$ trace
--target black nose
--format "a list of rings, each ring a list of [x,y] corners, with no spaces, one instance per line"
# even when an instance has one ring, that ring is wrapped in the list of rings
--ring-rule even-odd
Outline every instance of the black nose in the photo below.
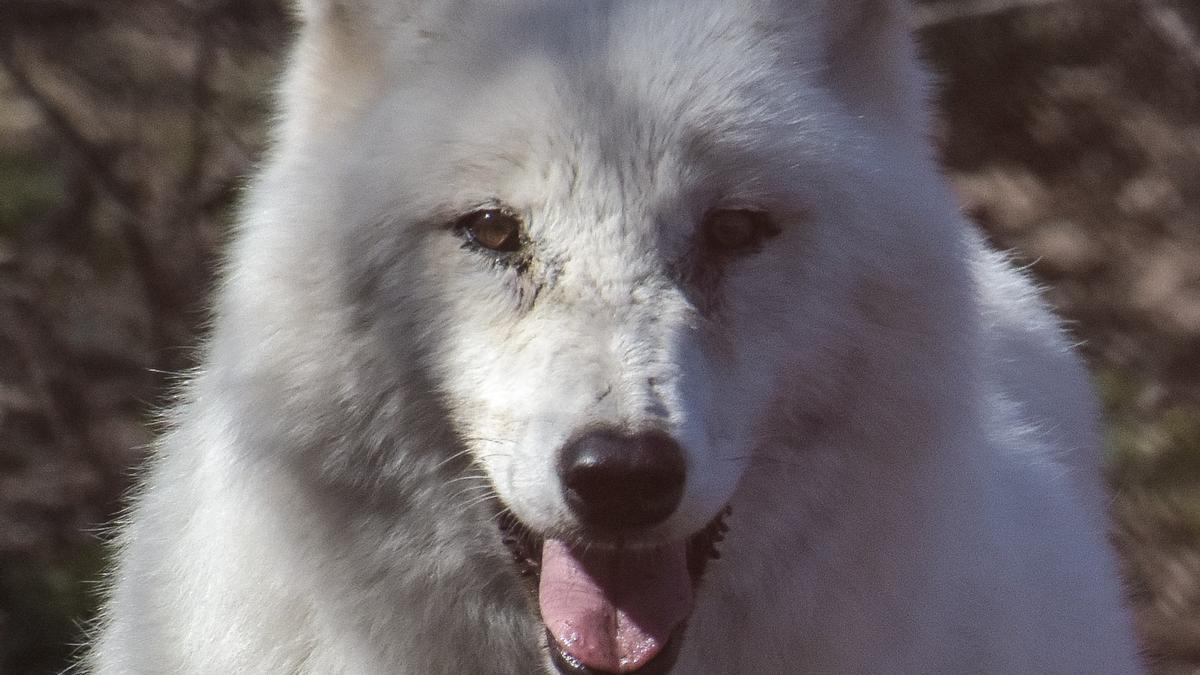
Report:
[[[599,429],[587,433],[570,442],[562,451],[559,468],[567,504],[585,525],[605,529],[644,527],[659,523],[669,517],[679,504],[682,495],[685,477],[685,467],[682,449],[671,437],[662,432],[652,431],[631,435],[608,429]]]

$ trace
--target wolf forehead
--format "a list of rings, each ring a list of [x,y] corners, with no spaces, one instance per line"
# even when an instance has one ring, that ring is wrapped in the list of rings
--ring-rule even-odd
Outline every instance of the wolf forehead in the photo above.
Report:
[[[482,76],[493,76],[518,64],[525,69],[530,58],[576,66],[583,64],[613,67],[624,75],[631,63],[643,71],[669,72],[686,80],[689,71],[698,69],[714,80],[724,79],[725,71],[738,66],[720,55],[735,52],[750,54],[766,49],[798,59],[818,57],[829,37],[820,13],[849,13],[853,10],[825,9],[840,4],[826,1],[714,0],[603,1],[563,2],[544,0],[515,0],[501,3],[460,0],[448,2],[406,0],[311,0],[303,14],[308,24],[340,32],[346,43],[332,45],[358,62],[341,61],[340,66],[401,67],[406,74],[425,65],[446,74],[448,65],[465,67]],[[670,79],[659,79],[658,86],[670,86]],[[840,3],[852,7],[870,3]]]
[[[446,167],[445,152],[458,159],[455,175],[464,182],[527,165],[532,157],[562,156],[567,148],[532,147],[534,143],[583,145],[578,152],[601,162],[652,165],[664,155],[675,155],[698,173],[719,164],[724,173],[738,170],[738,153],[767,153],[795,160],[795,149],[780,146],[813,135],[827,136],[841,109],[822,79],[825,66],[819,54],[827,36],[796,16],[796,9],[763,14],[771,2],[753,2],[758,12],[747,12],[744,3],[695,0],[681,16],[677,2],[638,2],[388,3],[391,17],[365,22],[369,1],[337,3],[343,12],[309,12],[309,21],[317,24],[300,51],[297,80],[320,80],[322,87],[300,86],[309,100],[295,102],[318,130],[340,130],[376,145],[376,155],[402,143],[405,153],[429,153],[429,167]],[[792,133],[762,133],[784,127]],[[732,48],[740,58],[724,58]]]

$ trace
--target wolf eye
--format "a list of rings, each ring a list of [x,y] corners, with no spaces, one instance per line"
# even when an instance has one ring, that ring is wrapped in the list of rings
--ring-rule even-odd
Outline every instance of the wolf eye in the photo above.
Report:
[[[457,226],[464,232],[471,242],[489,250],[505,253],[517,251],[520,247],[520,219],[501,209],[486,209],[467,214],[458,221]]]
[[[760,244],[765,239],[777,235],[781,231],[765,212],[739,209],[721,209],[708,212],[702,224],[702,234],[704,243],[711,249],[724,252],[735,253],[750,251]]]

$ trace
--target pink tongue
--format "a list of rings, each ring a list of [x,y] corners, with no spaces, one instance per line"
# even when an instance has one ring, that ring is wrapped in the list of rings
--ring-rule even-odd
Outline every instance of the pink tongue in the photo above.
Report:
[[[611,672],[630,672],[642,667],[659,653],[675,629],[690,613],[693,601],[691,581],[686,567],[686,548],[683,542],[652,549],[622,550],[600,550],[570,547],[562,541],[547,539],[543,546],[539,600],[543,621],[564,652],[589,668]]]

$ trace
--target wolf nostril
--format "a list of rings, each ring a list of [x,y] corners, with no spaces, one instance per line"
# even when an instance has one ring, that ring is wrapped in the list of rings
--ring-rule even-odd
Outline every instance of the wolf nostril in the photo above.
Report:
[[[654,431],[628,435],[607,428],[590,432],[573,440],[562,451],[559,468],[567,504],[585,525],[608,529],[642,527],[660,523],[673,513],[681,499],[685,477],[685,466],[682,448],[666,433]]]

